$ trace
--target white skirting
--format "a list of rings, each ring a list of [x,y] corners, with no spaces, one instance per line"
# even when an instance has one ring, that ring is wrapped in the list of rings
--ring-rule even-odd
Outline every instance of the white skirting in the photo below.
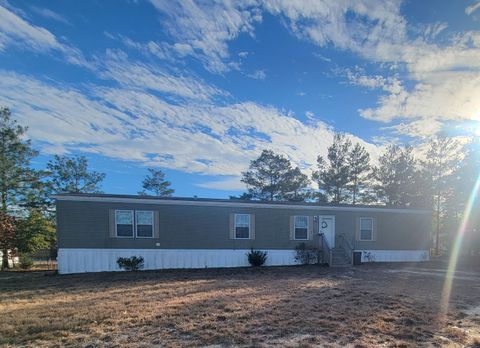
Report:
[[[120,271],[116,261],[120,257],[142,256],[145,260],[144,269],[148,270],[159,269],[200,268],[241,267],[249,266],[247,258],[248,249],[233,250],[229,249],[113,249],[72,249],[60,248],[58,252],[58,270],[60,274],[91,272]],[[428,250],[355,250],[362,252],[362,262],[407,262],[428,261],[429,255]],[[295,250],[267,250],[268,256],[265,266],[271,266],[292,265],[296,264],[294,259],[295,255]]]
[[[428,250],[354,250],[362,252],[361,262],[408,262],[429,261],[429,254]]]
[[[234,250],[228,249],[151,249],[70,249],[62,248],[58,250],[58,270],[60,274],[89,272],[120,271],[116,261],[120,257],[142,256],[144,259],[144,269],[149,270],[155,269],[200,268],[239,267],[249,266],[246,254],[251,250],[247,249]],[[292,265],[296,263],[294,259],[295,253],[293,250],[265,250],[269,254],[265,265],[269,266]]]

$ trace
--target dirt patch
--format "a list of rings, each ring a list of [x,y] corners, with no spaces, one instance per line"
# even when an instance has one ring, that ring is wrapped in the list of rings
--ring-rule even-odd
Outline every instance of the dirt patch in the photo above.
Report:
[[[480,318],[468,309],[480,306],[479,277],[472,273],[454,280],[449,313],[445,317],[439,314],[443,279],[434,271],[429,273],[426,264],[416,272],[416,265],[365,265],[349,269],[331,269],[324,267],[286,267],[253,269],[187,270],[129,273],[109,273],[59,276],[44,272],[22,273],[0,273],[0,345],[37,347],[64,346],[122,346],[139,347],[155,345],[172,347],[197,346],[227,347],[232,346],[285,346],[289,347],[338,346],[389,346],[472,345],[480,340]]]

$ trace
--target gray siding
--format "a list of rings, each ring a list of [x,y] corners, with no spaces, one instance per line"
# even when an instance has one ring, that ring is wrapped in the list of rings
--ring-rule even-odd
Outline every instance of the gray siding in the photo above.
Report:
[[[317,216],[322,215],[334,215],[336,219],[336,236],[343,233],[356,249],[378,249],[401,250],[427,249],[431,246],[429,239],[431,224],[430,214],[378,212],[362,212],[302,209],[280,208],[253,208],[220,206],[165,205],[126,203],[112,203],[57,200],[57,228],[59,248],[102,248],[177,249],[245,249],[252,248],[267,249],[293,249],[300,241],[290,241],[290,216],[295,215]],[[121,238],[112,238],[109,234],[109,212],[112,209],[159,211],[159,237],[151,239]],[[230,216],[233,213],[255,214],[255,240],[236,240],[230,238]],[[372,217],[376,219],[376,240],[371,242],[356,241],[356,225],[359,217]],[[313,232],[315,237],[310,243],[318,243],[318,222],[315,220]],[[160,243],[159,248],[155,243]]]

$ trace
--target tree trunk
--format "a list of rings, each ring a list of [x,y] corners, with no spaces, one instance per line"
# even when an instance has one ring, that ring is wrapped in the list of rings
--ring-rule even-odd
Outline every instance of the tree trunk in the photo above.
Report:
[[[440,195],[437,195],[437,199],[436,216],[437,221],[436,222],[436,232],[435,251],[435,255],[438,256],[439,254],[439,241],[440,223]]]
[[[358,185],[356,176],[355,175],[353,183],[352,196],[352,205],[355,205],[356,203],[357,186]]]
[[[8,251],[7,249],[3,249],[2,252],[3,253],[2,258],[2,270],[7,269],[9,265],[8,264]]]
[[[7,213],[7,191],[8,191],[6,187],[2,187],[1,200],[1,210],[3,213]]]

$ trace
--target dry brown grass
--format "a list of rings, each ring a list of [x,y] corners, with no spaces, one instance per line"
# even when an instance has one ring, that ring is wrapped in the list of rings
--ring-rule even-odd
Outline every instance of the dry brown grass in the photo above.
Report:
[[[439,314],[443,278],[437,273],[401,271],[428,267],[424,264],[389,266],[381,265],[363,266],[350,269],[332,269],[312,266],[250,269],[196,270],[71,275],[61,276],[39,272],[24,273],[8,272],[0,274],[0,346],[127,346],[131,347],[156,345],[172,347],[216,345],[221,346],[267,346],[308,347],[321,345],[384,346],[411,347],[421,345],[449,345],[453,346],[478,345],[480,316],[464,314],[461,310],[480,305],[480,275],[471,274],[454,282],[451,311],[446,317]]]

